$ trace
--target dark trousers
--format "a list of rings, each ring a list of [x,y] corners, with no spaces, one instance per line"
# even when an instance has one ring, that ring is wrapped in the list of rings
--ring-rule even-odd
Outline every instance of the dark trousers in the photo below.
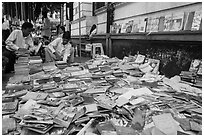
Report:
[[[2,30],[2,42],[5,42],[8,37],[10,34],[10,30],[8,29],[6,30]]]
[[[14,65],[16,61],[16,56],[15,52],[9,50],[5,48],[3,48],[2,52],[2,56],[3,56],[7,57],[9,61],[8,62],[5,67],[5,72],[8,73],[12,71],[14,71]]]

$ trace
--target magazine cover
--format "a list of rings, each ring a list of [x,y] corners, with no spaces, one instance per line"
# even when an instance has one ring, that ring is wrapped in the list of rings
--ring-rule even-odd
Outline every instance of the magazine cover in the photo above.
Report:
[[[170,31],[172,24],[172,14],[168,14],[170,15],[166,15],[164,21],[164,31]]]
[[[183,26],[184,14],[184,12],[179,12],[181,13],[174,13],[172,17],[172,28],[171,26],[170,31],[177,31],[182,30]]]
[[[192,25],[191,29],[192,31],[199,30],[201,25],[202,15],[202,11],[200,10],[196,11],[195,12]]]

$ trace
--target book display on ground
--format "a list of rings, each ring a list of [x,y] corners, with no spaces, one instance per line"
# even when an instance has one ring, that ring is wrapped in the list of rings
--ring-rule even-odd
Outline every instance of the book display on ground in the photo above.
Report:
[[[202,80],[201,61],[197,59],[192,61],[192,64],[188,71],[182,71],[180,75],[168,78],[160,74],[159,70],[160,60],[149,58],[141,54],[133,56],[125,57],[121,60],[117,58],[111,58],[99,56],[82,64],[70,64],[62,69],[58,66],[67,64],[63,62],[39,63],[42,68],[40,72],[32,70],[32,74],[27,75],[19,75],[15,74],[14,77],[10,78],[5,91],[2,95],[2,121],[10,121],[2,127],[3,134],[19,134],[26,135],[30,134],[49,135],[55,134],[60,135],[143,135],[171,135],[188,134],[193,135],[202,134],[202,84]],[[30,57],[29,59],[35,60],[39,59],[39,57]],[[32,63],[28,65],[34,66],[37,63]],[[26,85],[31,87],[25,89]]]

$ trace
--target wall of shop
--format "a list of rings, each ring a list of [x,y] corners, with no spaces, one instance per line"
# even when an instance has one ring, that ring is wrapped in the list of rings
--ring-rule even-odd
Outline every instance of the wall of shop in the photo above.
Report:
[[[80,17],[88,16],[92,16],[92,3],[90,2],[80,2],[80,5],[79,2],[74,2],[73,5],[73,13],[74,15],[73,20],[75,20],[79,19],[79,13],[80,13]],[[79,4],[80,6],[80,12],[79,10]]]
[[[101,11],[98,13],[96,13],[96,16],[98,20],[97,29],[97,34],[105,34],[106,33],[106,29],[107,15],[106,8],[103,8],[102,11]]]
[[[135,22],[142,20],[142,22],[145,18],[154,17],[159,17],[164,16],[168,14],[182,13],[187,14],[187,13],[192,11],[201,10],[202,8],[202,4],[200,3],[180,2],[179,3],[173,2],[159,2],[161,3],[156,2],[152,3],[153,2],[147,3],[149,2],[133,2],[135,3],[130,2],[128,3],[124,3],[119,5],[115,7],[114,16],[114,23],[122,25],[123,24],[127,23],[132,20]],[[106,33],[106,29],[104,29],[104,24],[106,24],[107,17],[106,13],[107,14],[105,10],[103,10],[97,14],[96,15],[98,19],[98,23],[97,34],[101,34]]]
[[[120,4],[115,7],[114,16],[114,23],[122,25],[123,24],[127,23],[132,20],[135,22],[142,20],[142,22],[145,18],[154,17],[159,17],[164,16],[168,14],[173,14],[183,12],[185,15],[189,12],[198,10],[202,9],[202,5],[201,3],[179,2],[152,2],[127,2],[129,3],[124,3]],[[105,7],[96,13],[97,23],[97,34],[105,34],[106,32],[106,28],[107,14],[106,9]],[[90,16],[92,16],[91,11],[93,10],[88,10],[89,8],[93,9],[91,3],[83,3],[82,1],[81,6],[81,17]],[[79,27],[74,27],[75,24],[75,26],[79,26],[77,21],[73,24],[73,30],[72,35],[78,35],[79,29]],[[77,1],[74,5],[74,20],[78,19],[79,16],[77,11],[78,7],[77,8],[78,4]],[[85,35],[84,29],[81,30],[83,31],[82,35]],[[82,24],[84,20],[82,18]],[[186,19],[185,17],[184,20]]]
[[[176,12],[179,10],[175,9],[174,8],[185,6],[181,8],[178,9],[183,11],[183,9],[188,9],[189,4],[191,5],[189,10],[193,10],[198,6],[200,5],[201,7],[201,4],[197,4],[192,6],[190,2],[136,2],[132,3],[132,2],[130,3],[126,3],[123,5],[118,5],[115,9],[115,11],[114,20],[118,20],[124,18],[135,16],[141,15],[143,14],[147,14],[155,12],[158,12],[156,13],[157,15],[160,10],[165,16],[165,11],[162,10],[171,10]]]
[[[73,21],[71,23],[71,34],[72,36],[79,35],[79,25],[81,29],[81,35],[87,35],[87,33],[88,33],[90,29],[93,24],[97,24],[97,18],[93,16],[92,15],[92,3],[90,2],[80,2],[81,3],[77,2],[74,2],[73,5]],[[80,25],[79,24],[79,13],[81,18],[80,19]],[[80,5],[80,9],[79,6],[79,5]]]
[[[81,35],[87,35],[89,33],[90,29],[91,28],[93,24],[97,24],[97,17],[93,16],[83,16],[85,17],[81,18],[80,22],[81,30]],[[71,27],[71,34],[72,36],[79,35],[79,21],[77,20],[73,21],[72,20]]]

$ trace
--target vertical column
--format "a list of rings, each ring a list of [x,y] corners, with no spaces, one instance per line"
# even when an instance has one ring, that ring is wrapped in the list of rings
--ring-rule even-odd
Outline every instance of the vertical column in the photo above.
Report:
[[[15,4],[16,16],[18,19],[18,9],[17,2],[15,2]]]
[[[23,6],[23,2],[21,2],[21,21],[24,20],[24,13]]]
[[[110,49],[111,51],[110,46],[111,46],[110,43],[110,4],[112,3],[108,2],[107,5],[107,10],[106,8],[107,12],[107,16],[106,29],[106,55],[111,56],[110,53],[111,53]]]
[[[79,45],[80,57],[80,61],[81,59],[81,11],[80,2],[78,2],[79,10]]]

